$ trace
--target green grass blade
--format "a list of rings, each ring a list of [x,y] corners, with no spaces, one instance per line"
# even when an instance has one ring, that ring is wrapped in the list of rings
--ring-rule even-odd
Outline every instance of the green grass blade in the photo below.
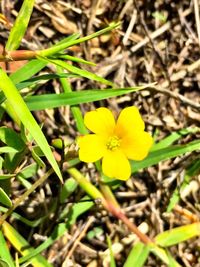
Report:
[[[17,84],[21,82],[29,79],[34,75],[44,68],[47,64],[48,63],[37,59],[33,59],[35,60],[32,60],[27,63],[22,67],[15,72],[10,75],[10,78],[14,84]]]
[[[15,72],[13,73],[9,76],[13,83],[16,84],[20,84],[20,82],[21,82],[28,79],[37,73],[47,65],[48,64],[43,61],[37,60],[32,60],[26,64],[21,68]],[[3,93],[4,92],[0,92],[0,105],[6,99]]]
[[[136,172],[144,168],[149,167],[158,163],[164,160],[170,159],[184,154],[188,152],[191,152],[200,149],[200,140],[197,140],[193,141],[184,145],[176,145],[172,146],[162,149],[151,152],[143,161],[131,161],[131,164],[132,172]]]
[[[7,245],[3,235],[2,231],[0,231],[0,259],[2,259],[6,261],[9,265],[9,267],[15,267],[15,266],[14,262],[10,253]]]
[[[20,45],[22,39],[24,35],[28,25],[32,12],[34,4],[34,0],[24,0],[13,27],[12,28],[5,48],[7,51],[16,50]]]
[[[155,239],[156,244],[162,246],[162,247],[166,247],[178,244],[179,243],[187,240],[194,237],[199,236],[200,236],[200,222],[196,222],[198,223],[195,223],[187,225],[174,228],[164,232],[156,236]]]
[[[96,66],[96,64],[92,62],[85,60],[81,58],[73,57],[75,56],[66,55],[62,55],[58,57],[60,58],[59,59],[69,60],[71,61],[80,63],[93,66]]]
[[[69,41],[67,40],[57,44],[57,45],[52,47],[45,50],[39,51],[38,55],[41,56],[46,57],[50,57],[48,56],[54,55],[59,52],[62,51],[67,48],[76,44],[78,44],[89,40],[99,36],[108,32],[120,26],[121,23],[115,23],[113,22],[107,27],[101,30],[84,37],[74,40]]]
[[[46,157],[54,170],[62,182],[62,176],[60,170],[51,150],[45,137],[36,121],[30,112],[28,108],[20,94],[12,82],[6,74],[1,68],[0,70],[0,87],[1,89],[4,93],[6,97],[9,104],[13,107],[14,107],[16,113],[21,121],[25,127],[30,133],[43,152]]]
[[[174,142],[178,140],[183,136],[189,134],[198,132],[200,129],[196,127],[191,128],[189,127],[176,132],[174,132],[157,143],[155,143],[151,149],[151,152],[154,151],[168,147],[168,146],[173,144]]]
[[[23,255],[27,255],[34,251],[34,250],[26,240],[26,239],[21,236],[11,225],[6,222],[4,222],[2,226],[3,232],[6,237],[15,248]],[[35,267],[54,267],[49,263],[48,263],[46,259],[42,256],[41,255],[37,255],[31,260],[31,264]]]
[[[110,267],[116,267],[116,264],[113,251],[112,247],[112,243],[110,238],[107,234],[107,242],[110,254]]]
[[[111,82],[99,76],[94,73],[79,68],[69,64],[66,62],[59,60],[55,60],[47,58],[41,57],[38,58],[42,60],[43,60],[49,63],[51,63],[55,65],[63,68],[70,72],[78,75],[82,77],[89,78],[87,79],[97,81],[103,84],[105,84],[109,86],[113,86],[114,84]]]
[[[169,252],[164,249],[159,247],[154,244],[150,244],[150,251],[159,258],[170,267],[181,267],[178,262],[174,259],[173,258]]]
[[[59,107],[67,105],[78,105],[82,103],[87,103],[100,100],[122,95],[134,92],[143,89],[142,85],[141,87],[129,88],[116,89],[94,90],[86,90],[82,91],[72,92],[57,94],[48,94],[32,96],[25,98],[25,101],[27,105],[31,111],[39,110],[48,109]]]
[[[137,242],[133,247],[130,253],[129,254],[127,259],[123,266],[124,267],[131,267],[133,266],[138,267],[142,267],[144,264],[149,254],[150,250],[148,246],[140,242]]]

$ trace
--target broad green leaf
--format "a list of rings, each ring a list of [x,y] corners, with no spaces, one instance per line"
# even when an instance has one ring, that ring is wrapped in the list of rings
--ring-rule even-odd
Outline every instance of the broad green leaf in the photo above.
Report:
[[[10,103],[10,105],[14,107],[16,113],[23,124],[28,130],[42,150],[49,162],[60,179],[62,182],[62,176],[60,170],[51,150],[45,137],[36,121],[30,112],[23,99],[18,91],[12,82],[6,74],[1,68],[0,70],[0,88],[4,93],[7,99],[8,103]]]
[[[26,240],[26,239],[21,236],[15,229],[15,228],[5,221],[4,222],[2,226],[3,232],[6,237],[12,245],[12,246],[16,248],[16,250],[20,252],[23,255],[27,255],[34,251],[34,250]],[[48,263],[46,259],[42,256],[41,255],[37,255],[31,260],[31,264],[35,267],[54,267],[49,263]]]
[[[25,144],[21,138],[19,134],[16,133],[13,129],[5,127],[0,127],[0,140],[8,146],[11,147],[17,151],[20,151],[24,149],[25,148]]]
[[[134,267],[132,266],[138,267],[142,267],[144,264],[149,254],[150,250],[150,248],[146,245],[140,242],[137,242],[133,247],[126,260],[123,266],[124,267]]]
[[[183,226],[177,227],[173,229],[166,231],[156,236],[155,239],[156,244],[161,246],[164,247],[171,246],[187,240],[194,237],[199,236],[200,236],[200,223],[198,222],[199,223],[195,223]]]
[[[0,267],[4,267],[4,266],[6,267],[6,263],[8,267],[15,267],[15,265],[11,255],[5,239],[4,238],[3,233],[2,235],[2,231],[0,231]],[[6,262],[3,262],[4,261]]]
[[[17,176],[19,176],[25,179],[32,177],[35,175],[38,169],[38,165],[35,163],[33,163],[29,165],[24,168],[18,173],[17,172]]]
[[[70,72],[78,75],[82,77],[89,78],[87,79],[97,81],[103,84],[105,84],[109,86],[113,86],[114,84],[111,82],[99,76],[94,73],[79,68],[69,64],[66,62],[59,60],[55,60],[47,58],[39,57],[39,59],[44,60],[46,62],[51,63],[55,65],[63,68]]]
[[[0,203],[1,203],[6,206],[9,207],[10,207],[12,206],[12,202],[4,190],[0,187]]]
[[[31,16],[34,4],[34,0],[24,0],[20,10],[17,16],[17,18],[12,28],[5,48],[7,51],[16,50],[20,45],[22,39],[28,26],[29,21]]]
[[[126,94],[141,90],[145,88],[141,86],[141,87],[128,88],[116,89],[93,90],[86,90],[82,91],[72,92],[57,94],[47,94],[42,95],[30,96],[26,98],[25,99],[27,105],[31,111],[47,109],[59,107],[67,105],[77,105],[82,103],[86,103],[96,101]]]
[[[158,163],[164,160],[170,159],[184,154],[188,152],[191,152],[200,149],[200,140],[197,140],[193,141],[183,145],[176,145],[170,146],[166,148],[157,150],[149,153],[149,155],[144,160],[140,161],[131,161],[132,172],[136,172],[144,168],[149,167]]]

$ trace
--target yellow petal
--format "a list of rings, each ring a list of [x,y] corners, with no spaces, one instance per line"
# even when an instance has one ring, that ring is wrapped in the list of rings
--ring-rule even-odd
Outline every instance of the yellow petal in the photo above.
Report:
[[[139,132],[134,132],[131,134],[123,137],[121,143],[120,149],[121,147],[121,149],[129,159],[136,160],[143,160],[147,155],[153,143],[153,139],[150,134],[144,131],[137,131]]]
[[[116,130],[115,132],[118,137],[123,137],[123,136],[128,134],[131,131],[143,131],[145,126],[141,116],[137,107],[133,106],[129,107],[128,107],[122,110],[118,118],[116,126]]]
[[[105,143],[103,139],[99,136],[94,134],[90,134],[79,138],[78,140],[79,150],[79,158],[81,161],[89,163],[90,162],[94,162],[102,158],[105,153],[106,149]]]
[[[126,157],[120,150],[110,151],[107,150],[107,151],[103,158],[102,163],[102,167],[103,173],[107,176],[111,178],[115,178],[121,180],[126,180],[130,177],[131,173],[131,169],[130,164],[127,158]]]
[[[115,125],[115,121],[114,117],[112,113],[109,109],[105,108],[101,107],[103,108],[99,108],[93,111],[87,112],[84,117],[84,122],[87,128],[93,132],[97,134],[106,135],[112,135],[114,130]]]

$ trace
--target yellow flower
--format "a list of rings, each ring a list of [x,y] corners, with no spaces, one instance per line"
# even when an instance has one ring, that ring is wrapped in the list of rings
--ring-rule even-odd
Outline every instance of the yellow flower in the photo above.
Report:
[[[116,122],[112,113],[109,109],[103,107],[86,113],[84,120],[85,126],[95,134],[90,134],[80,137],[78,142],[79,148],[79,157],[81,161],[89,163],[90,162],[94,162],[102,158],[102,170],[105,175],[111,178],[114,178],[122,180],[127,180],[131,174],[131,167],[128,159],[135,160],[143,160],[147,155],[153,143],[153,140],[150,134],[144,131],[145,125],[137,108],[133,106],[132,107],[128,107],[122,110]]]

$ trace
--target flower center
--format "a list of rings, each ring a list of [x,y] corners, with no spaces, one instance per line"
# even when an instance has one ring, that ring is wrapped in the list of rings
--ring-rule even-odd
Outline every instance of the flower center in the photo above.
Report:
[[[120,147],[120,143],[121,141],[117,136],[113,136],[109,138],[106,144],[107,149],[113,151]]]

